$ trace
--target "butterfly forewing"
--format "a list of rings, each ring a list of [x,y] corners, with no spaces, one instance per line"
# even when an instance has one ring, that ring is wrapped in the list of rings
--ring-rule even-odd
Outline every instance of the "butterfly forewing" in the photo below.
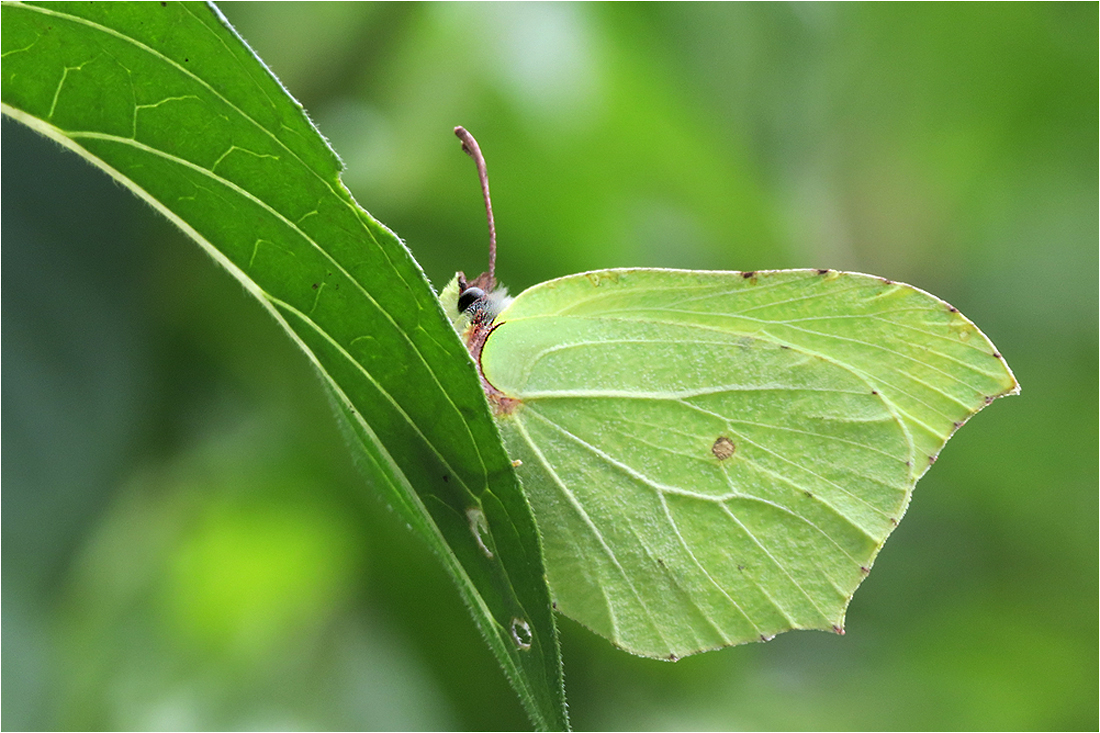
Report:
[[[772,636],[790,628],[841,629],[848,601],[908,504],[912,487],[953,431],[992,398],[1017,389],[1011,373],[984,335],[950,306],[914,288],[863,275],[814,271],[720,273],[659,270],[612,270],[553,280],[522,293],[501,315],[480,356],[488,383],[515,402],[497,417],[543,533],[549,579],[560,610],[633,653],[666,658]]]

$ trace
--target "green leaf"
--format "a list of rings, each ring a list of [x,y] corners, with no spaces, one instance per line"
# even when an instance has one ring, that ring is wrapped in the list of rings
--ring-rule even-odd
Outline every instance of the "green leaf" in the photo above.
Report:
[[[278,321],[316,367],[331,394],[367,476],[415,531],[426,539],[452,575],[477,624],[537,726],[550,729],[567,727],[559,650],[535,523],[490,416],[470,359],[445,317],[421,270],[397,237],[359,208],[339,180],[340,163],[302,110],[212,6],[196,3],[5,3],[2,10],[2,111],[83,156],[168,217],[225,267]]]
[[[953,307],[913,287],[866,275],[810,270],[746,273],[610,269],[552,280],[523,292],[498,318],[480,356],[485,379],[501,393],[495,398],[508,452],[523,461],[519,472],[543,531],[548,572],[558,609],[632,653],[667,659],[747,641],[766,640],[787,629],[843,630],[845,609],[886,539],[906,511],[913,488],[955,430],[996,397],[1019,391],[1012,373],[986,337]]]

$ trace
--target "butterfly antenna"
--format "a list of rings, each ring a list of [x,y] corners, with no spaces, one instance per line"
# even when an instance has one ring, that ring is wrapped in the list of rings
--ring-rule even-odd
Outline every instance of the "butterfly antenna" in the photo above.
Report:
[[[453,130],[462,143],[462,149],[475,161],[484,198],[490,238],[488,275],[489,279],[487,290],[491,290],[495,285],[496,234],[491,204],[486,164],[477,142],[471,134],[461,126],[457,126]]]

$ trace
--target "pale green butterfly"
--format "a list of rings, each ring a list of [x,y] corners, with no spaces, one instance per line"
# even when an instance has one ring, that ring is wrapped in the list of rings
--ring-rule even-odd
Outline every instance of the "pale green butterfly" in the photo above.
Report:
[[[582,273],[535,285],[512,300],[494,283],[495,235],[484,160],[475,140],[461,127],[454,130],[478,165],[490,229],[490,270],[468,283],[460,272],[441,294],[442,304],[469,348],[505,442],[534,511],[542,538],[548,577],[557,609],[631,653],[674,660],[695,652],[761,639],[792,629],[843,630],[845,610],[886,539],[905,513],[913,488],[955,430],[994,399],[1020,390],[1008,365],[984,334],[949,304],[912,286],[862,274],[822,270],[719,272],[653,269],[617,269]]]

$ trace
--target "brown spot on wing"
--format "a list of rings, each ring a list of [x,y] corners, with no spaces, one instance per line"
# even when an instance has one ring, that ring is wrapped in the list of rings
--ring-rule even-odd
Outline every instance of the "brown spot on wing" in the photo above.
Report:
[[[726,460],[734,455],[736,447],[732,440],[725,436],[720,436],[714,443],[711,448],[712,453],[720,460]]]

